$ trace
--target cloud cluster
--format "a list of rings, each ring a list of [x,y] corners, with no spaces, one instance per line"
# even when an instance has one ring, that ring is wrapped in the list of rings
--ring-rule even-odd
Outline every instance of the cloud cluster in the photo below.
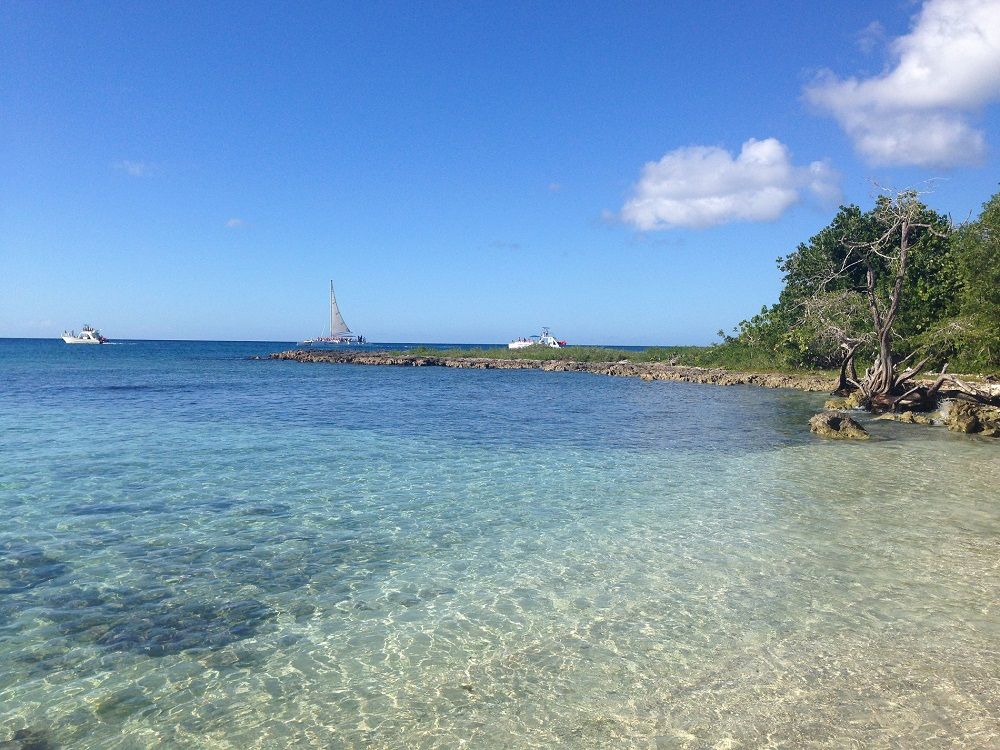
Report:
[[[242,218],[234,217],[227,220],[225,226],[230,229],[237,229],[241,228],[245,226],[245,222]]]
[[[840,197],[836,175],[826,162],[815,162],[805,167],[793,166],[787,147],[775,138],[761,140],[751,139],[743,144],[740,153],[735,156],[719,147],[695,146],[679,148],[664,155],[659,161],[646,164],[630,198],[621,211],[622,220],[643,231],[678,227],[701,228],[738,221],[768,221],[776,219],[800,198],[802,190],[809,190],[825,202],[835,203]]]
[[[893,64],[883,75],[864,79],[840,79],[827,70],[805,92],[807,100],[833,115],[853,141],[857,150],[872,163],[943,167],[979,163],[985,154],[986,145],[983,133],[970,124],[969,115],[1000,96],[1000,3],[996,0],[927,0],[908,35],[897,38],[890,46]]]

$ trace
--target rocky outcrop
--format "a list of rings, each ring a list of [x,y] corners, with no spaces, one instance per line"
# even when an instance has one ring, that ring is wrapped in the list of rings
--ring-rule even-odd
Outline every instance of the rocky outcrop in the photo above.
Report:
[[[851,417],[843,413],[834,411],[826,411],[813,416],[809,421],[811,431],[819,436],[834,439],[854,439],[865,440],[869,438],[867,431]]]
[[[902,423],[926,425],[934,425],[934,419],[926,414],[912,411],[904,411],[897,413],[888,412],[877,417],[875,419],[894,421]]]
[[[271,359],[311,363],[332,363],[392,366],[436,366],[477,369],[539,369],[549,372],[583,372],[618,377],[635,377],[647,381],[668,381],[723,385],[748,385],[770,388],[785,388],[828,393],[835,385],[833,380],[822,376],[769,373],[754,373],[674,365],[662,363],[602,362],[578,362],[567,360],[538,360],[520,359],[422,356],[400,354],[328,351],[292,350],[269,355]]]
[[[970,434],[977,434],[988,437],[1000,437],[1000,407],[990,406],[964,401],[952,401],[945,403],[941,410],[943,423],[952,431]]]
[[[860,398],[860,392],[855,391],[843,398],[835,398],[827,400],[823,407],[828,410],[849,409],[857,409],[861,407]]]

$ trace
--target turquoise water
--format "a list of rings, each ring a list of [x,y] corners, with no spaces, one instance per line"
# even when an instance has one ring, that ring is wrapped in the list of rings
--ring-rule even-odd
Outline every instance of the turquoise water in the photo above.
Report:
[[[1000,739],[1000,503],[1000,445],[932,429],[877,421],[870,444],[839,444],[811,438],[804,424],[823,402],[816,394],[619,379],[573,373],[360,367],[247,360],[281,344],[146,342],[84,349],[55,342],[0,340],[0,748],[489,748],[996,747]]]

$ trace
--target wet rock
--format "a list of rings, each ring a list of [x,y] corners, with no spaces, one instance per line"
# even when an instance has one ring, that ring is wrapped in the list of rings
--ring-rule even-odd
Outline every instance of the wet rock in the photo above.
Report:
[[[855,391],[842,398],[835,398],[829,399],[824,403],[824,408],[828,410],[857,409],[861,407],[861,397],[860,392]]]
[[[926,425],[933,425],[933,419],[927,415],[912,411],[905,411],[895,416],[899,422]]]
[[[996,407],[963,401],[954,401],[946,404],[942,409],[943,422],[950,430],[970,434],[978,434],[989,437],[1000,437],[1000,407]]]
[[[886,413],[876,418],[880,420],[886,420],[912,424],[929,425],[934,425],[934,420],[928,415],[912,411],[904,411],[899,413]]]
[[[42,549],[16,540],[0,540],[0,595],[17,593],[26,591],[64,574],[69,568],[66,564],[48,556]]]
[[[832,411],[826,411],[813,416],[809,422],[811,431],[819,436],[834,439],[854,439],[865,440],[869,438],[867,431],[857,422],[849,416],[840,412]]]

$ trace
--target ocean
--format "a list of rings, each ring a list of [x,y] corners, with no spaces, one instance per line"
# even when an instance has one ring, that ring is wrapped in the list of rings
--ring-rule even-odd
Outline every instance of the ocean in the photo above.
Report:
[[[871,421],[869,443],[826,442],[809,435],[807,420],[822,407],[822,395],[536,371],[366,367],[254,360],[290,344],[140,341],[74,348],[57,340],[0,340],[0,749],[9,750],[180,748],[993,748],[1000,742],[1000,574],[1000,445],[915,425]]]

